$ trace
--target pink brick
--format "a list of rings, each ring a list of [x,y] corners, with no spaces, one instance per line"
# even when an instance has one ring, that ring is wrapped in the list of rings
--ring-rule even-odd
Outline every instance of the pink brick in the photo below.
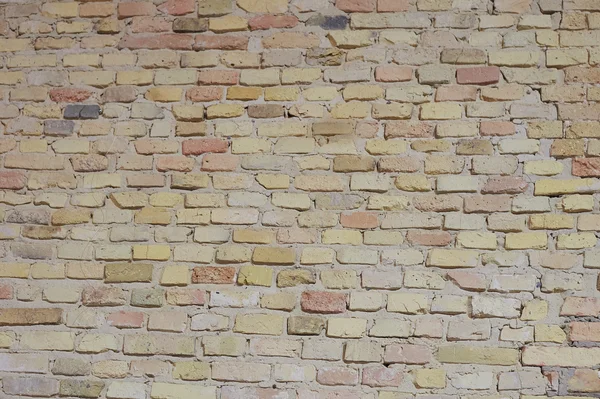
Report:
[[[195,11],[196,0],[168,0],[158,7],[158,9],[160,12],[172,15],[183,15],[191,13]]]
[[[385,347],[384,359],[384,363],[420,364],[428,364],[431,360],[431,350],[426,346],[421,345],[399,344],[392,344]]]
[[[201,34],[196,36],[194,47],[194,50],[246,50],[248,46],[249,37],[222,35],[205,35]]]
[[[348,367],[323,367],[318,370],[317,375],[317,382],[323,385],[331,386],[342,385],[354,385],[358,383],[358,370]]]
[[[375,69],[375,80],[381,82],[401,82],[408,81],[412,80],[413,74],[413,70],[411,67],[395,66],[380,66]]]
[[[234,171],[237,167],[239,162],[237,156],[233,155],[217,154],[206,154],[202,160],[202,170],[207,171]]]
[[[168,21],[163,17],[133,17],[131,24],[131,31],[134,33],[154,33],[167,32],[171,30],[172,26],[172,22]]]
[[[78,102],[82,102],[88,99],[92,94],[89,90],[81,89],[63,88],[51,89],[49,93],[51,101],[58,102],[73,103]]]
[[[27,180],[26,176],[23,172],[17,171],[0,171],[0,189],[18,190],[24,188]]]
[[[448,278],[452,281],[459,287],[464,290],[471,291],[482,291],[486,289],[487,285],[485,275],[479,273],[475,273],[460,271],[449,271],[448,274]]]
[[[600,322],[571,322],[570,325],[569,339],[572,341],[599,342],[600,342]]]
[[[121,328],[141,328],[144,322],[144,313],[140,312],[136,312],[120,311],[121,312],[112,313],[107,316],[107,324],[114,327]]]
[[[571,316],[586,317],[584,316],[598,317],[600,314],[600,298],[571,297],[566,297],[561,308],[559,316]]]
[[[341,293],[314,291],[306,291],[302,293],[301,300],[301,307],[304,312],[311,313],[333,314],[338,313],[342,313],[346,311],[346,294]]]
[[[298,18],[294,16],[284,15],[285,16],[273,15],[261,15],[253,18],[248,21],[249,26],[251,31],[258,30],[278,29],[291,28],[295,27],[298,23]]]
[[[436,231],[429,232],[415,231],[411,230],[407,234],[406,238],[408,242],[414,245],[427,246],[446,246],[452,242],[452,237],[449,232],[443,231],[436,232]]]
[[[239,71],[233,70],[202,70],[198,72],[198,84],[203,85],[234,85],[238,83],[239,79]]]
[[[219,100],[223,97],[223,88],[219,87],[212,87],[194,87],[187,90],[186,94],[186,98],[191,101],[196,102],[207,102]]]
[[[231,267],[222,267],[203,266],[199,267],[194,267],[192,274],[192,283],[209,284],[232,284],[235,274],[235,268]]]
[[[516,131],[515,126],[513,122],[503,121],[482,121],[480,125],[480,134],[483,136],[503,136],[514,135]]]
[[[368,229],[378,227],[379,223],[378,218],[376,213],[368,212],[356,212],[352,213],[343,213],[340,218],[340,222],[344,228]]]
[[[377,12],[399,12],[408,11],[410,5],[408,0],[378,0],[377,5]]]
[[[158,50],[163,49],[186,50],[191,50],[194,40],[191,35],[166,33],[161,34],[147,35],[127,35],[123,37],[119,43],[119,48],[123,49],[125,48],[133,50],[138,49],[153,49]]]
[[[215,138],[205,138],[201,139],[197,139],[185,140],[182,144],[182,153],[185,155],[198,155],[206,153],[224,153],[228,151],[229,145],[228,141],[226,140]]]
[[[600,158],[575,158],[572,162],[572,173],[574,176],[587,177],[600,177]]]
[[[372,387],[396,387],[400,385],[403,379],[403,372],[401,369],[393,367],[377,366],[372,367],[364,367],[362,375],[362,384]]]
[[[458,101],[456,102],[474,101],[476,100],[478,91],[476,87],[472,86],[466,86],[453,85],[449,86],[442,86],[437,89],[435,99],[440,102],[447,101]]]
[[[375,10],[375,6],[376,0],[336,0],[336,7],[343,11],[350,12],[371,12]]]
[[[501,176],[499,177],[490,177],[482,188],[482,194],[516,194],[525,192],[527,190],[528,184],[524,179],[520,177],[506,176]]]
[[[457,82],[460,84],[467,84],[486,85],[496,83],[498,83],[500,76],[500,68],[493,66],[486,67],[459,68],[457,71]]]
[[[188,172],[192,170],[195,164],[195,160],[184,156],[164,156],[162,157],[157,157],[156,166],[157,170],[162,171],[173,171]]]
[[[464,209],[466,213],[482,213],[505,212],[510,211],[512,199],[509,195],[474,195],[465,198]]]
[[[156,8],[151,2],[145,1],[144,2],[140,1],[141,2],[119,2],[117,10],[119,19],[122,19],[137,16],[153,16],[156,12]]]
[[[0,287],[0,299],[3,300],[12,299],[13,297],[13,286],[11,285],[5,284],[1,284]]]

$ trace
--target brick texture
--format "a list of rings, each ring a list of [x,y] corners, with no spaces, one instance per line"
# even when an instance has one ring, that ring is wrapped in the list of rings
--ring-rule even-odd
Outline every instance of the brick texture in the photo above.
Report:
[[[201,399],[523,399],[600,397],[600,249],[598,245],[600,180],[600,0],[0,0],[0,398]]]

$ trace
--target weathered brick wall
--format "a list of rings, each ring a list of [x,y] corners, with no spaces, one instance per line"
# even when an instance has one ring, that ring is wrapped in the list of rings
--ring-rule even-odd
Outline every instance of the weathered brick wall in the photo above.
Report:
[[[485,399],[581,398],[600,395],[600,297],[597,285],[600,254],[598,249],[600,162],[600,0],[189,0],[49,2],[13,0],[0,4],[0,256],[0,396],[132,399]]]

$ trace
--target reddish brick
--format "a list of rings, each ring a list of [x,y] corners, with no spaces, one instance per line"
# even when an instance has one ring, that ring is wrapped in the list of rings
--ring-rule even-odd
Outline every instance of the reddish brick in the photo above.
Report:
[[[195,11],[195,6],[196,0],[168,0],[158,7],[158,9],[161,12],[172,15],[184,15]]]
[[[133,33],[154,33],[167,32],[171,31],[172,23],[163,17],[136,17],[132,19],[130,27]]]
[[[351,213],[344,213],[341,215],[340,222],[342,226],[347,228],[368,229],[378,227],[379,223],[378,218],[376,213],[368,212],[355,212]]]
[[[203,85],[213,85],[215,84],[220,85],[234,85],[238,83],[240,74],[239,71],[233,70],[202,70],[198,72],[198,84]]]
[[[238,157],[234,155],[216,154],[207,154],[203,157],[201,169],[205,171],[233,171],[237,168],[238,164]]]
[[[490,66],[486,67],[459,68],[457,71],[457,82],[460,84],[467,84],[486,85],[491,84],[498,83],[500,79],[500,69],[495,66]]]
[[[156,11],[155,5],[148,1],[140,2],[119,2],[117,11],[119,19],[122,19],[137,16],[151,16],[155,15]]]
[[[399,66],[380,66],[375,69],[375,80],[381,82],[399,82],[410,81],[413,76],[413,71],[411,67]]]
[[[574,176],[587,177],[600,177],[600,158],[575,158],[572,162],[572,173]]]
[[[182,153],[185,155],[198,155],[206,153],[224,153],[228,151],[229,145],[228,141],[226,140],[215,138],[205,138],[201,139],[197,139],[185,140],[182,144]]]
[[[584,369],[576,369],[571,377],[568,381],[568,392],[600,392],[600,375],[598,370]]]
[[[115,8],[114,4],[106,2],[99,2],[101,3],[94,2],[89,3],[83,3],[79,5],[79,13],[80,17],[86,18],[107,17],[112,16],[115,12]]]
[[[118,46],[121,49],[126,48],[134,50],[137,49],[165,49],[190,50],[194,42],[193,36],[184,34],[178,34],[164,33],[166,34],[146,35],[127,35],[122,38]]]
[[[0,285],[0,299],[3,300],[12,299],[13,297],[13,286],[8,284],[4,284]]]
[[[362,375],[362,384],[372,387],[396,387],[400,385],[403,379],[403,371],[399,368],[380,366],[374,366],[372,367],[364,367]]]
[[[449,232],[443,231],[431,231],[427,232],[423,231],[409,231],[406,237],[408,242],[414,245],[431,246],[446,246],[452,242],[452,237]]]
[[[480,134],[483,136],[503,136],[514,135],[516,132],[515,126],[513,122],[503,121],[482,121],[480,125]]]
[[[319,384],[331,386],[342,385],[356,385],[358,382],[358,370],[353,368],[345,367],[323,367],[318,370],[316,379]]]
[[[188,172],[192,170],[196,160],[188,158],[184,156],[165,156],[157,158],[156,163],[156,167],[158,171],[175,171]]]
[[[220,100],[223,96],[223,88],[219,87],[212,87],[194,87],[187,90],[186,95],[187,99],[193,102],[207,102]]]
[[[49,94],[52,101],[56,102],[73,103],[78,102],[82,102],[86,100],[91,97],[92,93],[88,90],[83,89],[61,88],[50,90]]]
[[[119,311],[121,312],[112,313],[107,316],[107,324],[114,327],[121,328],[142,328],[144,321],[144,313],[140,312],[135,312]]]
[[[306,291],[302,293],[301,300],[301,307],[304,312],[328,314],[341,313],[345,312],[346,308],[346,295],[341,293],[326,292],[318,291]]]
[[[465,198],[464,212],[469,213],[482,213],[505,212],[510,211],[512,199],[509,195],[473,195]]]
[[[4,189],[17,190],[24,188],[26,184],[27,180],[26,176],[23,172],[17,171],[0,171],[0,189]]]
[[[428,364],[431,360],[431,350],[426,346],[421,345],[399,344],[392,344],[385,347],[384,359],[384,363],[420,364]]]
[[[249,20],[248,23],[251,30],[259,30],[278,29],[291,28],[295,27],[298,23],[298,18],[294,16],[284,15],[285,16],[267,15],[260,15],[262,16],[257,16]]]
[[[571,297],[566,297],[559,313],[560,316],[574,316],[583,317],[587,316],[598,317],[600,314],[600,298]]]
[[[408,11],[410,5],[409,0],[378,0],[377,5],[377,12],[401,12]]]
[[[193,47],[196,50],[209,50],[213,49],[226,50],[247,50],[249,38],[240,36],[216,35],[208,35],[202,34],[196,36],[195,43]]]
[[[192,272],[192,283],[201,284],[232,284],[234,280],[236,269],[233,267],[204,266],[203,266],[201,267],[195,267]]]
[[[450,86],[442,86],[437,89],[435,99],[440,102],[445,101],[456,101],[460,102],[469,101],[475,101],[477,97],[477,88],[473,86],[463,86],[454,85]]]
[[[464,290],[471,291],[482,291],[486,289],[487,285],[485,275],[479,273],[475,273],[460,271],[449,271],[447,275],[449,279],[453,281],[457,286]]]
[[[600,322],[570,322],[570,328],[569,339],[572,341],[599,342],[600,342]]]
[[[520,177],[504,176],[499,177],[490,177],[485,184],[481,190],[482,194],[516,194],[525,192],[528,186],[527,181]]]
[[[350,12],[371,12],[375,10],[376,0],[336,0],[336,7],[343,11]]]

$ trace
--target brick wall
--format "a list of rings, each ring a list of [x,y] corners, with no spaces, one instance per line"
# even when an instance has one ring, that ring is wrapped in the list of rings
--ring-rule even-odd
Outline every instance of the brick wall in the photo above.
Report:
[[[13,1],[0,3],[0,374],[2,398],[39,397],[134,399],[502,399],[581,398],[600,395],[599,249],[600,133],[600,0],[287,0]]]

